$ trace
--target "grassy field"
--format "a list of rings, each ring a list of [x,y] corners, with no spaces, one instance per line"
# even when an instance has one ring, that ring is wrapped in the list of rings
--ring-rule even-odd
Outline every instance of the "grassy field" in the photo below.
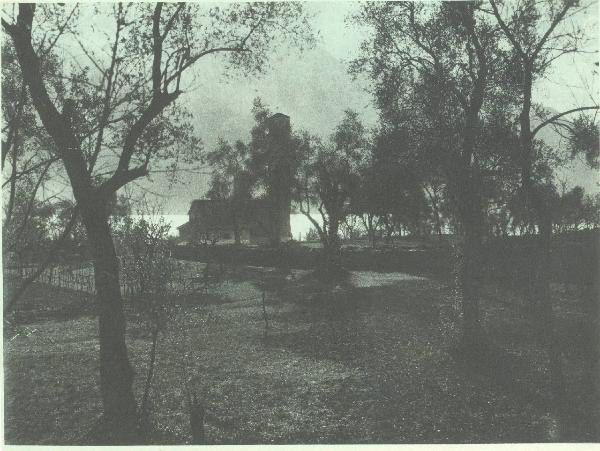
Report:
[[[469,364],[457,358],[454,349],[457,315],[453,291],[446,283],[421,277],[354,273],[351,283],[330,287],[318,283],[305,272],[295,271],[295,277],[286,277],[263,268],[240,268],[229,271],[227,281],[209,291],[175,299],[171,318],[159,341],[155,382],[151,393],[156,444],[185,444],[190,440],[185,387],[198,392],[207,408],[206,431],[208,444],[303,443],[383,443],[540,442],[556,440],[556,420],[550,413],[546,356],[538,336],[534,313],[525,308],[520,297],[504,288],[486,286],[482,297],[484,324],[499,352],[484,365]],[[97,326],[90,297],[40,284],[33,286],[21,302],[14,324],[5,331],[4,346],[5,382],[5,441],[10,444],[84,444],[100,413],[97,359]],[[565,350],[565,364],[574,423],[579,441],[589,440],[590,426],[586,425],[587,411],[582,346],[586,324],[575,292],[556,286],[554,299]],[[129,309],[128,344],[136,374],[135,389],[141,398],[150,340],[134,310]],[[265,291],[269,329],[265,327],[261,298]]]

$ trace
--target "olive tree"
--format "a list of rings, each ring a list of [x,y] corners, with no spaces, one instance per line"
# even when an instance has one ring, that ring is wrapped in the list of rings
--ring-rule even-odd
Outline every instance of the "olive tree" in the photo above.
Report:
[[[352,111],[347,111],[327,142],[305,136],[305,150],[299,169],[294,194],[295,199],[300,211],[307,217],[318,234],[323,248],[323,258],[324,274],[329,274],[339,268],[340,241],[339,236],[340,226],[347,215],[351,213],[351,200],[360,186],[360,173],[368,154],[368,142],[366,130],[357,113]],[[317,221],[315,214],[320,215],[321,221]]]
[[[478,284],[480,273],[481,250],[485,220],[485,200],[483,194],[485,148],[482,144],[481,135],[488,103],[498,92],[501,85],[498,76],[498,55],[502,53],[497,44],[498,32],[488,15],[481,11],[478,3],[462,2],[419,3],[414,2],[367,3],[353,19],[355,23],[368,26],[369,33],[362,44],[360,56],[352,63],[351,71],[366,73],[372,81],[375,98],[382,121],[392,127],[405,127],[409,132],[412,154],[419,157],[434,173],[442,172],[460,239],[457,282],[462,295],[463,331],[463,344],[472,349],[481,348],[483,335],[480,322]],[[502,94],[510,101],[512,90],[508,89]]]
[[[534,101],[534,86],[551,68],[554,62],[565,55],[582,52],[586,38],[585,30],[572,19],[594,5],[594,2],[581,2],[574,0],[512,3],[489,0],[491,12],[502,32],[505,43],[511,51],[509,60],[512,64],[515,85],[520,92],[520,107],[518,112],[519,134],[519,149],[515,159],[519,166],[521,187],[518,199],[522,210],[531,210],[539,235],[539,249],[537,273],[536,301],[541,306],[540,317],[544,327],[546,346],[550,363],[551,386],[554,399],[554,407],[561,420],[562,433],[566,434],[566,406],[568,402],[562,365],[560,337],[554,331],[554,318],[550,296],[550,258],[553,223],[553,207],[556,194],[552,182],[540,183],[535,176],[535,165],[546,156],[548,147],[535,138],[540,131],[551,125],[566,128],[569,133],[571,153],[583,152],[591,166],[597,165],[598,145],[598,126],[595,120],[584,115],[587,111],[599,109],[597,104],[577,106],[555,114],[547,114]],[[597,352],[589,361],[595,361],[592,371],[597,373],[599,357]],[[536,126],[533,122],[534,114],[541,112],[542,117]],[[576,113],[574,122],[567,119]],[[598,318],[597,309],[591,316]]]
[[[193,65],[219,55],[227,58],[228,68],[257,72],[266,65],[271,47],[283,41],[301,45],[311,41],[311,31],[300,3],[234,3],[224,7],[184,3],[146,3],[80,6],[80,14],[67,15],[66,7],[58,5],[19,4],[13,17],[9,7],[4,12],[1,25],[13,43],[27,90],[40,120],[55,146],[56,156],[64,167],[85,228],[93,260],[99,320],[100,358],[100,381],[106,442],[121,443],[136,441],[136,404],[132,389],[133,375],[125,342],[125,320],[119,282],[119,267],[108,219],[108,203],[116,191],[135,180],[147,176],[154,165],[176,161],[180,150],[197,149],[184,111],[177,102],[185,93],[185,76]],[[63,43],[63,69],[53,74],[44,73],[38,48],[42,40],[53,39],[57,34],[46,28],[57,21],[73,19]],[[63,92],[55,92],[50,81],[51,77],[60,77],[67,83]],[[110,33],[93,32],[94,21],[104,21]],[[78,57],[68,58],[79,47]]]

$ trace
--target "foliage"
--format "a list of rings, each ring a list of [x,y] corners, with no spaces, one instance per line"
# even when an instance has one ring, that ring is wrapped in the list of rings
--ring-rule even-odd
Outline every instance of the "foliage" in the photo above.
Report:
[[[56,215],[70,215],[72,208],[62,198],[60,178],[61,174],[56,164],[56,158],[52,155],[55,150],[52,142],[37,118],[29,95],[23,82],[13,46],[8,41],[2,48],[2,115],[3,119],[2,138],[3,206],[3,253],[5,263],[16,263],[13,259],[32,262],[43,259],[43,245],[52,238]],[[57,59],[49,56],[45,58],[42,70],[47,74],[57,69]]]
[[[252,111],[255,123],[251,131],[251,139],[248,143],[238,140],[232,145],[221,138],[215,149],[203,155],[203,162],[209,165],[212,171],[209,189],[206,196],[211,199],[230,202],[232,207],[232,224],[236,243],[240,244],[242,223],[239,219],[249,207],[247,201],[255,197],[267,198],[271,204],[286,204],[290,202],[286,194],[290,188],[296,184],[296,176],[301,162],[309,148],[306,135],[302,133],[295,133],[291,130],[269,130],[269,122],[271,115],[269,108],[258,97],[254,99]],[[210,242],[210,237],[206,236],[199,241]],[[273,132],[284,133],[274,139]]]
[[[336,127],[328,142],[324,143],[319,140],[306,135],[306,152],[299,168],[297,183],[294,192],[294,198],[301,212],[306,215],[316,229],[325,248],[335,250],[339,246],[338,235],[340,224],[349,213],[351,199],[360,188],[360,173],[368,153],[368,144],[367,133],[356,112],[346,111],[343,119]],[[312,217],[314,208],[316,208],[322,219],[321,225]]]
[[[319,234],[315,228],[311,227],[306,234],[304,238],[304,241],[310,242],[319,241],[320,239]]]
[[[292,185],[296,182],[298,173],[310,150],[310,142],[312,138],[305,132],[290,130],[290,134],[286,152],[281,152],[280,148],[272,146],[273,142],[269,137],[270,132],[268,121],[272,114],[268,106],[258,97],[254,99],[252,111],[255,120],[255,124],[251,131],[251,140],[248,146],[249,152],[248,169],[256,189],[268,196],[272,196],[282,183],[278,169],[284,167],[289,171],[289,177],[292,181]]]
[[[359,239],[362,233],[362,229],[359,223],[359,217],[354,214],[348,214],[344,219],[340,225],[340,234],[342,239],[347,240],[352,240]],[[318,241],[319,237],[318,232],[312,227],[309,232],[313,232],[311,236],[312,236],[314,241]]]
[[[146,431],[150,428],[150,411],[149,398],[154,376],[154,371],[159,333],[164,333],[169,321],[176,312],[174,303],[177,293],[185,286],[181,277],[182,264],[171,258],[170,243],[168,236],[170,228],[162,216],[157,220],[153,216],[134,219],[130,216],[123,216],[117,218],[116,231],[121,274],[137,316],[151,340],[151,346],[148,357],[149,361],[143,395],[140,402],[139,419],[141,428]]]
[[[591,168],[598,169],[599,165],[598,159],[600,151],[600,146],[599,125],[594,119],[582,113],[573,120],[569,128],[570,132],[569,148],[572,157],[583,154],[587,163]]]
[[[6,264],[32,263],[40,258],[44,244],[50,241],[53,212],[52,206],[31,197],[32,185],[34,181],[30,179],[21,179],[14,195],[14,204],[12,208],[11,219],[3,226],[3,253]]]
[[[600,209],[598,209],[600,196],[597,192],[595,196],[590,195],[586,195],[583,188],[577,186],[569,190],[563,192],[561,196],[556,196],[552,207],[554,227],[555,232],[561,233],[579,230],[583,228],[598,228],[599,220],[598,220]]]
[[[222,139],[220,139],[216,148],[203,156],[203,161],[211,166],[212,172],[210,186],[206,196],[210,199],[250,198],[252,194],[252,178],[247,169],[249,153],[248,148],[243,142],[238,140],[232,145]]]
[[[352,62],[351,70],[353,74],[367,73],[372,83],[372,89],[380,114],[380,128],[376,159],[406,180],[395,181],[392,174],[388,182],[404,190],[412,185],[410,191],[419,198],[423,196],[415,186],[429,187],[429,203],[434,185],[436,193],[444,197],[446,207],[450,207],[449,219],[457,220],[458,206],[478,203],[464,199],[464,192],[474,191],[483,193],[486,189],[483,185],[494,182],[488,174],[504,170],[509,155],[515,144],[514,133],[505,133],[511,125],[506,119],[514,108],[516,97],[512,84],[505,79],[504,52],[497,44],[498,29],[476,5],[457,3],[426,4],[397,2],[365,4],[353,18],[354,22],[368,25],[370,34],[362,43],[360,56]],[[439,224],[440,199],[436,197],[436,209],[413,205]],[[469,188],[459,185],[469,182],[479,185]],[[481,214],[471,210],[470,216]]]
[[[122,278],[126,285],[131,286],[134,293],[143,296],[152,294],[164,296],[174,284],[177,270],[176,265],[170,258],[170,250],[168,236],[171,227],[161,216],[159,220],[143,216],[137,218],[130,216],[123,216],[115,225],[115,234],[117,251],[120,261]]]
[[[119,269],[108,219],[110,201],[119,189],[155,170],[172,170],[181,162],[196,162],[200,146],[183,103],[177,102],[189,82],[184,76],[197,61],[221,54],[227,57],[230,68],[238,68],[245,72],[257,72],[264,67],[270,55],[269,50],[281,42],[282,29],[288,41],[297,44],[311,43],[312,32],[300,3],[280,2],[276,3],[232,3],[224,7],[193,3],[156,3],[103,4],[84,6],[20,4],[3,12],[2,27],[14,44],[22,74],[41,122],[56,146],[56,157],[62,162],[85,226],[93,257],[100,328],[100,380],[104,411],[103,420],[105,429],[99,436],[101,440],[119,444],[137,442],[140,436],[135,425],[136,404],[132,390],[133,378],[125,341],[125,322],[119,284]],[[59,70],[48,73],[42,70],[44,57],[40,50],[60,56]],[[57,91],[52,89],[53,79],[63,83]],[[46,39],[54,34],[49,48],[45,48]],[[109,34],[105,23],[115,24]],[[95,21],[103,24],[101,31],[95,28]],[[75,47],[83,52],[74,56]]]

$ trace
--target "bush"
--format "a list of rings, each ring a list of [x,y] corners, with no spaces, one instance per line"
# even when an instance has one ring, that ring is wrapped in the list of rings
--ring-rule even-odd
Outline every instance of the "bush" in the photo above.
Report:
[[[136,219],[127,216],[122,218],[116,228],[116,245],[121,267],[122,281],[128,289],[128,294],[153,294],[164,295],[174,284],[178,268],[176,262],[171,259],[171,248],[168,237],[170,226],[162,218],[156,221],[143,217]]]
[[[305,237],[305,241],[308,242],[320,241],[320,238],[318,233],[316,229],[312,228],[311,227],[307,233],[306,233]]]
[[[136,314],[144,331],[148,334],[151,340],[151,346],[148,357],[148,372],[139,411],[140,428],[144,431],[148,430],[150,421],[150,409],[149,402],[156,358],[156,350],[159,333],[164,332],[174,311],[172,302],[177,291],[182,285],[177,278],[181,273],[181,265],[171,257],[171,246],[168,236],[170,226],[162,218],[156,221],[142,217],[137,220],[125,215],[115,226],[116,234],[117,251],[120,261],[122,278]]]

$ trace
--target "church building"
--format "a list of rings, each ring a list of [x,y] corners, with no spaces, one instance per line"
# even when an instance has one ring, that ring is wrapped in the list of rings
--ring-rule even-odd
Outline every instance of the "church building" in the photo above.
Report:
[[[269,158],[266,169],[266,194],[264,198],[241,201],[230,199],[198,199],[193,201],[188,212],[188,222],[178,227],[179,237],[184,241],[191,243],[218,241],[226,241],[276,245],[291,239],[290,217],[291,211],[291,183],[292,177],[290,163],[290,142],[291,136],[290,117],[281,113],[277,113],[267,119],[267,150]]]

